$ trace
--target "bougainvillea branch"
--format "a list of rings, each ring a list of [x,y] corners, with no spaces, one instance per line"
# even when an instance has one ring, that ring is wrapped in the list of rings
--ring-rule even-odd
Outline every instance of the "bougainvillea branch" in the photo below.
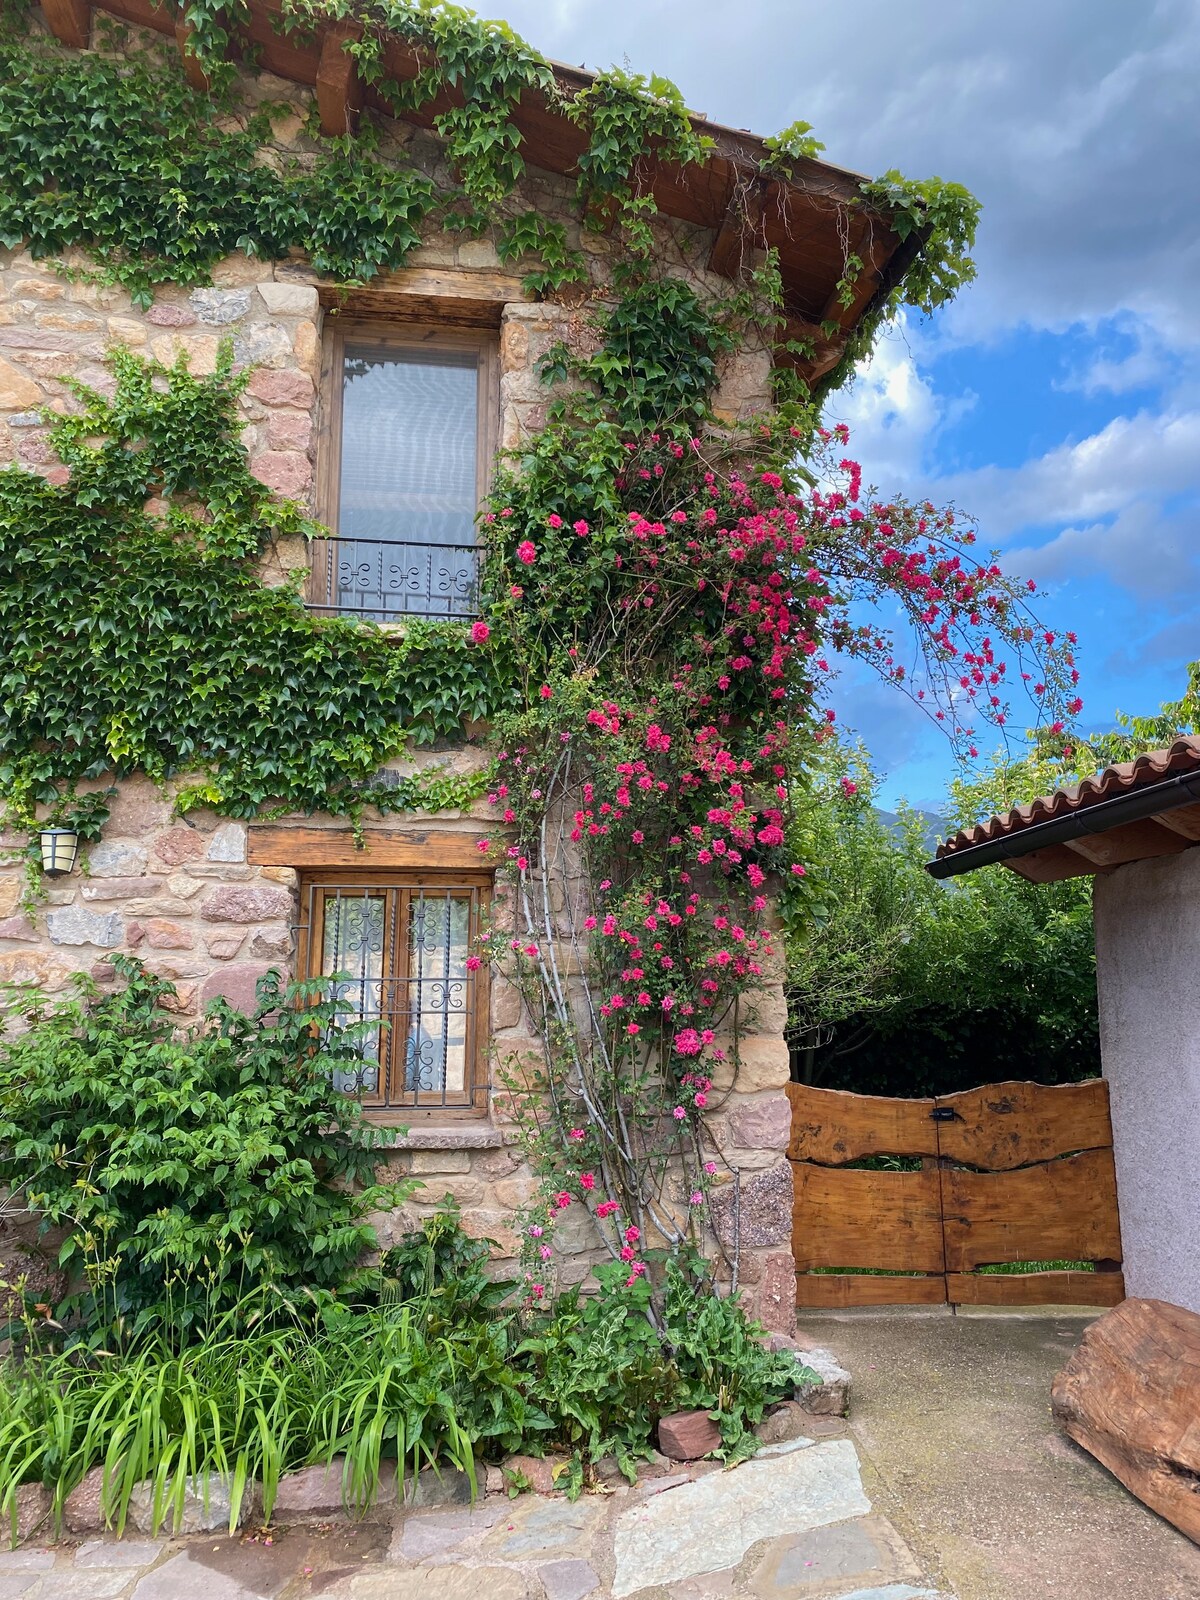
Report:
[[[490,957],[512,973],[545,1046],[546,1076],[533,1083],[512,1072],[509,1086],[537,1125],[533,1140],[546,1183],[529,1228],[531,1293],[540,1293],[555,1219],[572,1204],[589,1207],[611,1251],[638,1275],[654,1247],[675,1251],[697,1235],[697,1219],[730,1175],[708,1121],[737,1083],[741,1032],[778,963],[772,899],[802,884],[806,865],[788,855],[790,794],[836,717],[829,690],[838,660],[862,659],[928,709],[967,751],[978,723],[1005,724],[1009,683],[1026,686],[1041,715],[1078,710],[1071,652],[1038,626],[1027,586],[973,555],[975,531],[952,512],[866,496],[843,429],[816,433],[804,475],[796,473],[797,432],[766,424],[737,442],[671,428],[622,441],[608,482],[593,487],[578,515],[546,510],[536,469],[506,478],[486,522],[495,624],[484,626],[479,645],[524,663],[527,709],[503,723],[492,804],[515,893],[515,924],[490,935]],[[861,613],[896,613],[917,667],[899,664],[900,641]]]

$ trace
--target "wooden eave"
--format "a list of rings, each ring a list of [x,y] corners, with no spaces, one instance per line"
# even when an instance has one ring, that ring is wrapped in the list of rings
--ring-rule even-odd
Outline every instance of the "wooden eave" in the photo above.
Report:
[[[798,160],[789,182],[763,175],[760,164],[768,152],[760,137],[695,118],[695,129],[715,142],[708,161],[686,167],[648,155],[648,187],[662,213],[711,231],[715,239],[709,269],[735,277],[747,252],[769,246],[778,251],[787,323],[779,338],[811,341],[812,357],[790,357],[788,362],[813,383],[839,362],[847,335],[898,279],[921,245],[916,235],[901,243],[881,211],[862,202],[861,176],[818,160]],[[323,131],[332,136],[351,131],[361,108],[391,115],[381,95],[361,81],[343,44],[355,36],[355,24],[333,20],[304,33],[283,34],[280,0],[250,0],[248,21],[235,30],[239,48],[252,51],[259,69],[315,90]],[[544,92],[526,90],[512,115],[521,136],[521,153],[530,166],[565,175],[574,174],[587,139]],[[99,9],[130,24],[176,37],[189,81],[205,88],[203,69],[187,49],[187,32],[170,9],[151,0],[107,0]],[[41,0],[48,26],[61,44],[78,49],[89,42],[92,9],[87,0]],[[418,52],[402,38],[390,36],[383,51],[387,74],[399,82],[414,78],[422,66]],[[850,305],[841,305],[836,290],[847,250],[864,262]],[[426,128],[457,101],[452,92],[444,92],[404,119]],[[595,81],[591,73],[554,63],[554,75],[562,90],[575,93]]]

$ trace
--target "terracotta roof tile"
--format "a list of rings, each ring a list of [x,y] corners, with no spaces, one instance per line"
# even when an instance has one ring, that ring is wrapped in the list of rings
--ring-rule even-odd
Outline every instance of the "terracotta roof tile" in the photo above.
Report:
[[[1036,824],[1056,819],[1119,795],[1144,788],[1181,773],[1200,771],[1200,737],[1185,737],[1177,740],[1167,748],[1145,753],[1131,761],[1115,764],[1079,783],[1039,798],[959,832],[938,846],[936,857],[940,859],[966,849],[1018,833]]]

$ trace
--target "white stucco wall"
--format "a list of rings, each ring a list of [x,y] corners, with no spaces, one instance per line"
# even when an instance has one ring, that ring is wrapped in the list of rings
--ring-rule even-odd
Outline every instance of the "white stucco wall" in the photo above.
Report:
[[[1103,1072],[1110,1083],[1118,1189],[1127,1291],[1131,1295],[1159,1298],[1200,1313],[1200,848],[1181,854],[1130,864],[1095,880],[1094,899]]]

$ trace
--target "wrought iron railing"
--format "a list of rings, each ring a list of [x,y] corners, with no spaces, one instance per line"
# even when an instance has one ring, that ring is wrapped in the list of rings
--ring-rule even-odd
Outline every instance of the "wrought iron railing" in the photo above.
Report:
[[[477,548],[472,544],[431,544],[392,540],[368,540],[331,537],[314,542],[306,603],[312,612],[358,616],[383,621],[409,616],[451,619],[477,617]]]

